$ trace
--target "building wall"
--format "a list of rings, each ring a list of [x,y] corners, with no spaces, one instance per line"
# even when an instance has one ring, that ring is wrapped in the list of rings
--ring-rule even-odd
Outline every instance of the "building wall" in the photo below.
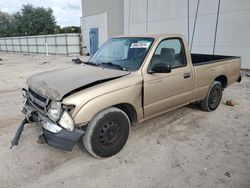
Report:
[[[125,34],[158,33],[183,33],[188,39],[188,1],[178,0],[124,0],[124,30]],[[221,0],[221,1],[221,2],[216,47],[215,50],[215,54],[220,54],[242,56],[242,68],[250,68],[250,24],[249,20],[250,16],[250,0]],[[199,9],[195,33],[194,35],[192,53],[206,53],[211,54],[213,51],[213,46],[216,21],[216,15],[218,4],[218,0],[200,0],[200,4]],[[189,38],[191,42],[192,36],[195,14],[198,0],[190,0],[189,11],[190,11]]]
[[[99,46],[100,46],[109,38],[119,35],[123,35],[124,31],[124,0],[82,0],[82,15],[81,22],[83,41],[83,45],[87,47],[87,51],[89,51],[89,32],[91,27],[98,27],[99,29]]]
[[[112,37],[125,34],[124,33],[124,0],[106,0],[105,8],[107,12],[108,28],[108,36],[109,38]]]
[[[106,0],[82,0],[82,16],[84,17],[91,16],[97,14],[99,14],[105,12],[105,6]]]
[[[100,47],[108,38],[108,32],[107,34],[108,29],[107,18],[107,14],[108,13],[104,12],[102,13],[101,13],[90,16],[85,17],[81,19],[81,21],[82,29],[81,27],[82,37],[83,35],[82,40],[83,46],[86,46],[85,53],[89,52],[90,46],[89,33],[91,28],[98,28],[99,31],[98,36],[99,40],[98,43]]]

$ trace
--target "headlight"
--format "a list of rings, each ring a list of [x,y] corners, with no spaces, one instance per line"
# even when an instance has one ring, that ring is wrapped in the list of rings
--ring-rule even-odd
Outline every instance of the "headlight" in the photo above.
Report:
[[[61,117],[61,118],[58,123],[60,124],[58,125],[60,125],[67,130],[72,131],[74,130],[74,122],[73,120],[67,111],[64,111]]]
[[[61,103],[59,102],[52,101],[48,110],[48,115],[50,119],[51,117],[51,120],[56,121],[58,121],[59,120],[62,113],[62,110]]]
[[[72,114],[75,107],[75,105],[71,105],[67,104],[68,105],[63,105],[63,109],[68,112],[69,116],[70,115]]]

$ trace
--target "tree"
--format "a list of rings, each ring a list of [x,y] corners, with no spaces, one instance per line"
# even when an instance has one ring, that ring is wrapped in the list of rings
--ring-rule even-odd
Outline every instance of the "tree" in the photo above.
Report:
[[[36,8],[32,5],[27,4],[29,5],[23,5],[22,9],[18,12],[11,15],[7,13],[0,12],[0,36],[3,37],[16,36],[31,35],[48,34],[52,34],[55,32],[56,24],[55,18],[53,14],[53,10],[50,8],[36,7]]]
[[[7,13],[1,12],[0,10],[0,26],[1,24],[0,31],[0,37],[7,37],[11,35],[9,34],[15,32],[13,31],[14,27],[13,29],[14,18],[13,16]]]
[[[80,27],[76,26],[69,26],[61,28],[60,27],[60,31],[58,32],[63,33],[80,33]]]
[[[51,8],[35,7],[33,5],[27,4],[29,5],[23,5],[20,11],[16,12],[17,13],[11,14],[5,13],[0,11],[0,37],[26,36],[36,35],[40,35],[45,34],[43,35],[58,33],[79,33],[80,31],[80,27],[74,26],[69,26],[61,28],[60,26],[56,25],[55,16],[53,15],[53,11]]]
[[[56,27],[56,23],[55,18],[53,14],[53,10],[50,8],[46,9],[42,7],[38,7],[36,8],[31,5],[23,5],[23,6],[19,15],[16,15],[16,19],[18,20],[19,24],[19,31],[24,35],[30,35],[49,34],[53,34]]]

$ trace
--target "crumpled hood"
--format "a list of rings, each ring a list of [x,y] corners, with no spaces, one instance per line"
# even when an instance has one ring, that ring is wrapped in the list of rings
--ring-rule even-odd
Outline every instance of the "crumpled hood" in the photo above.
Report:
[[[48,98],[52,100],[62,100],[63,96],[72,91],[88,85],[90,84],[99,83],[103,81],[112,79],[124,76],[130,73],[130,72],[112,69],[103,68],[101,67],[97,67],[86,65],[81,65],[70,68],[49,71],[33,75],[27,79],[27,83],[28,87],[37,93]]]

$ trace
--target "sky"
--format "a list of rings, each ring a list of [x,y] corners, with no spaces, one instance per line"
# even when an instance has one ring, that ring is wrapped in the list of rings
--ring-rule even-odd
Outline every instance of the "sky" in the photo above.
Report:
[[[0,0],[0,9],[1,11],[11,13],[16,12],[20,10],[23,4],[31,4],[36,7],[37,6],[47,8],[49,7],[52,8],[54,15],[56,18],[57,24],[61,26],[69,26],[73,25],[76,26],[80,26],[80,17],[82,16],[81,7],[81,0]]]

